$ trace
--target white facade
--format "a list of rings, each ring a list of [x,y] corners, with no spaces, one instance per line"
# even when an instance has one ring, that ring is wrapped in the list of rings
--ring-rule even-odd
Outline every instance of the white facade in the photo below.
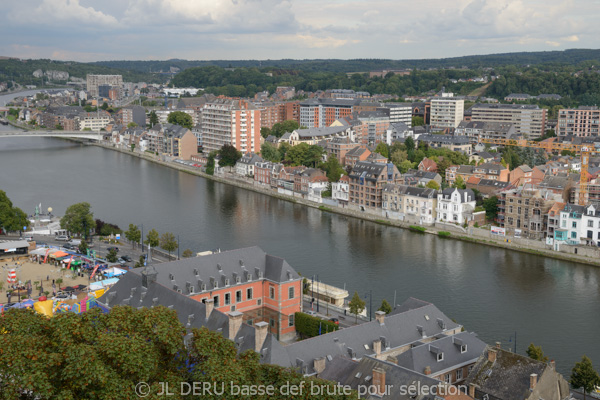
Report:
[[[600,209],[592,205],[584,208],[583,207],[569,204],[560,212],[559,223],[559,229],[567,231],[567,241],[563,242],[571,245],[582,244],[600,246]]]
[[[464,118],[464,100],[460,100],[451,98],[435,98],[431,100],[430,119],[430,125],[439,128],[456,128]]]
[[[403,105],[405,104],[389,104],[390,116],[390,123],[394,123],[401,122],[407,125],[408,129],[412,127],[412,106],[409,104]]]
[[[466,220],[470,219],[476,206],[476,202],[472,191],[468,190],[453,188],[455,189],[446,189],[438,193],[437,212],[436,221],[463,224]]]
[[[104,114],[88,113],[84,115],[80,115],[79,120],[79,127],[81,131],[88,129],[92,131],[99,131],[104,128],[109,124],[111,120],[109,115],[105,113]]]
[[[331,184],[332,188],[332,199],[343,202],[349,202],[349,182],[346,180],[341,180],[338,182],[334,182]]]

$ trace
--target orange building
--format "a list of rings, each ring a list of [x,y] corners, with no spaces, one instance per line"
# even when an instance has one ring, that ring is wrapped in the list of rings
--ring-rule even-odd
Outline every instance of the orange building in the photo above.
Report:
[[[322,98],[318,99],[310,99],[300,103],[300,125],[309,128],[318,128],[331,126],[336,120],[352,114],[354,107],[360,105],[361,100],[357,99],[333,99]]]
[[[281,340],[295,336],[295,327],[294,314],[302,310],[302,279],[294,269],[283,259],[266,253],[258,247],[252,247],[222,252],[205,256],[189,258],[155,265],[157,273],[157,282],[200,302],[212,299],[215,309],[227,314],[236,311],[243,314],[243,321],[251,326],[262,321],[269,323],[269,331]]]

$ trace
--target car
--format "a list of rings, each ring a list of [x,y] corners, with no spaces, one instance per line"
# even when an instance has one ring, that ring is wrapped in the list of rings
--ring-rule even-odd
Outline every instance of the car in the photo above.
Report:
[[[69,244],[76,246],[79,246],[81,243],[81,239],[71,239],[69,242]]]
[[[114,250],[114,251],[118,253],[119,252],[119,248],[115,246],[111,247],[108,247],[107,250],[109,252]]]
[[[310,310],[306,311],[305,312],[305,313],[311,316],[312,316],[316,317],[317,315],[318,314],[314,311]]]
[[[70,239],[68,235],[58,235],[56,238],[57,241],[68,241]]]
[[[127,261],[121,258],[120,257],[117,261],[121,266],[122,264],[122,266],[126,264]]]
[[[132,260],[132,258],[130,256],[126,255],[122,255],[120,258],[125,261],[127,262],[131,262]]]
[[[339,325],[339,321],[338,318],[330,318],[329,321],[335,323],[333,324]]]
[[[70,250],[74,249],[76,247],[74,246],[73,245],[69,243],[65,243],[62,247],[65,249]]]
[[[33,237],[29,236],[26,236],[25,239],[27,242],[33,241]]]

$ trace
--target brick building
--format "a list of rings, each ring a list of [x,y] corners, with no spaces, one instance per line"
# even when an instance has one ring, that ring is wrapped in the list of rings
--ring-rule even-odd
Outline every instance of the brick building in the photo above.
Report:
[[[350,179],[349,206],[356,209],[363,210],[368,208],[373,209],[380,209],[382,206],[382,192],[385,185],[391,183],[398,183],[401,179],[401,174],[393,163],[386,164],[374,162],[360,161],[355,164],[349,176]]]

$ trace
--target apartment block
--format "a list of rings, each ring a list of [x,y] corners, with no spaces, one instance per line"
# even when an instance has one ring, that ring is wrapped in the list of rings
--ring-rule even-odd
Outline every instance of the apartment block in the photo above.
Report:
[[[119,91],[119,97],[122,90],[123,82],[122,75],[87,75],[87,88],[88,96],[92,98],[96,98],[100,95],[99,88],[101,86],[109,86]]]
[[[514,125],[516,134],[521,135],[527,139],[533,139],[541,137],[545,134],[547,115],[545,109],[541,109],[536,105],[502,104],[489,104],[477,103],[471,109],[471,120],[477,122],[486,122],[511,123]]]
[[[354,107],[360,105],[360,100],[350,99],[333,99],[322,98],[318,99],[310,99],[300,103],[300,125],[309,128],[315,128],[328,127],[337,120],[353,113]]]
[[[577,109],[560,109],[558,116],[558,122],[556,130],[557,136],[565,136],[570,135],[582,137],[598,136],[600,127],[600,111],[596,105],[592,107],[581,107]]]
[[[261,127],[272,128],[274,124],[289,120],[293,120],[299,123],[300,121],[300,104],[297,102],[280,102],[276,103],[272,102],[255,103],[255,106],[259,108],[261,112]]]
[[[463,119],[464,113],[464,100],[451,98],[433,98],[431,101],[431,110],[430,125],[439,128],[456,128]]]
[[[373,209],[379,209],[382,205],[382,195],[383,189],[386,184],[399,182],[401,178],[401,174],[393,163],[386,164],[376,162],[360,161],[355,164],[349,176],[350,180],[349,207],[363,211],[368,208]]]
[[[438,191],[434,189],[414,187],[406,185],[394,184],[386,184],[383,191],[382,215],[387,218],[397,219],[422,224],[433,224],[436,218],[437,198]]]
[[[382,111],[387,113],[389,117],[391,123],[404,123],[408,128],[412,127],[412,103],[386,103],[382,106],[377,108],[377,111]]]
[[[247,101],[235,99],[228,99],[224,98],[215,100],[206,104],[202,113],[201,133],[204,151],[208,152],[221,149],[223,145],[230,144],[243,153],[260,151],[260,141],[261,113],[259,109]]]

